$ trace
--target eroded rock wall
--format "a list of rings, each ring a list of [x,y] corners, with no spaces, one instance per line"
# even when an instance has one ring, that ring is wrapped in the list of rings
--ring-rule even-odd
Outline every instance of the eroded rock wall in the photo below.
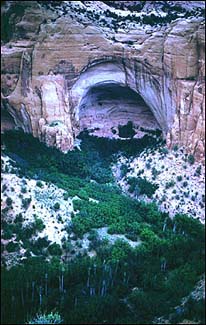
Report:
[[[106,13],[114,10],[99,1],[83,3],[74,1],[60,4],[55,8],[47,6],[40,1],[30,1],[28,5],[26,1],[7,1],[3,9],[6,13],[11,12],[9,22],[11,30],[1,48],[2,58],[2,107],[12,115],[16,125],[22,128],[27,132],[31,132],[49,145],[55,146],[65,152],[73,147],[74,138],[80,130],[79,112],[82,99],[89,90],[99,84],[114,83],[132,89],[140,95],[148,106],[163,132],[169,147],[175,144],[183,145],[200,160],[204,159],[205,138],[204,133],[205,114],[204,59],[204,19],[200,17],[179,18],[167,24],[152,26],[126,22],[126,28],[119,26],[111,29],[101,21],[101,16],[110,23],[110,19]],[[124,15],[120,9],[118,16]],[[21,9],[15,11],[15,6]],[[91,12],[95,8],[95,15]]]

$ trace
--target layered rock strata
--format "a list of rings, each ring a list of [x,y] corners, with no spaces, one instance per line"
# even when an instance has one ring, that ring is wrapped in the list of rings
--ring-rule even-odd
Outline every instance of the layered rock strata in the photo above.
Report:
[[[145,121],[144,110],[150,116],[152,125],[161,129],[169,147],[175,144],[183,146],[199,160],[203,162],[205,141],[204,128],[205,119],[204,52],[204,17],[193,17],[179,18],[167,24],[158,24],[154,26],[132,22],[130,17],[124,20],[125,25],[121,25],[121,20],[128,12],[124,10],[114,9],[99,1],[82,3],[78,1],[62,2],[55,6],[47,5],[40,1],[7,1],[3,8],[3,15],[10,17],[8,23],[10,28],[6,35],[1,49],[2,57],[2,109],[12,116],[9,128],[13,127],[13,123],[27,132],[31,132],[49,145],[55,146],[65,152],[73,147],[74,139],[87,123],[88,117],[87,113],[92,114],[90,101],[92,89],[96,89],[96,94],[109,85],[131,90],[140,96],[145,105],[145,109],[141,108],[139,104],[135,105],[121,100],[121,96],[115,99],[115,105],[114,126],[123,123],[124,118],[127,114],[143,127],[150,128]],[[95,126],[95,112],[91,118],[91,125]],[[113,15],[118,22],[116,26],[112,23]],[[137,12],[133,12],[133,18],[141,15]],[[113,119],[111,114],[109,127],[112,126]],[[122,115],[123,103],[126,107]],[[84,111],[84,105],[90,109]],[[6,128],[4,121],[2,129]]]

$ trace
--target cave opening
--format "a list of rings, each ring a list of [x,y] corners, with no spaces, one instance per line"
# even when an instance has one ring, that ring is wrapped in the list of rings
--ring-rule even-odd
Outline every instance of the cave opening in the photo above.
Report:
[[[79,106],[79,120],[80,132],[84,130],[88,130],[90,134],[101,137],[118,138],[125,138],[129,137],[140,138],[144,136],[149,131],[159,130],[161,129],[150,108],[139,94],[130,88],[113,82],[108,82],[106,83],[102,83],[92,86],[83,96]],[[127,128],[124,133],[124,127]]]

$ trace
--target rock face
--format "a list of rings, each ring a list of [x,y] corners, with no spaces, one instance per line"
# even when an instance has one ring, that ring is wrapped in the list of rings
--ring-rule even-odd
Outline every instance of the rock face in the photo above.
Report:
[[[136,125],[147,129],[161,129],[169,147],[175,144],[182,145],[200,161],[204,160],[205,137],[204,132],[205,115],[204,58],[204,19],[200,8],[205,4],[201,1],[179,2],[174,8],[174,3],[165,1],[167,8],[157,1],[155,7],[151,1],[145,1],[145,6],[141,5],[141,12],[137,12],[141,2],[128,2],[126,8],[122,4],[122,9],[113,8],[118,5],[116,1],[106,4],[100,1],[87,1],[83,3],[78,1],[65,2],[25,1],[6,1],[2,9],[3,32],[2,59],[2,107],[4,119],[2,129],[19,127],[27,132],[31,132],[49,145],[55,146],[65,152],[73,147],[75,137],[84,128],[100,128],[99,135],[112,136],[111,129],[132,119]],[[133,4],[132,14],[128,5]],[[167,14],[169,5],[172,11]]]

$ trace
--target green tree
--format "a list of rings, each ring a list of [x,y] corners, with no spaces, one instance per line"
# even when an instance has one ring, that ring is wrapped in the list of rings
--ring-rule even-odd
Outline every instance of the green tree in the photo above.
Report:
[[[125,241],[120,239],[117,239],[111,249],[111,255],[110,260],[113,262],[121,261],[125,259],[128,255],[128,254],[131,250],[131,248],[129,244]]]
[[[56,256],[57,254],[57,256],[62,254],[62,251],[60,245],[56,243],[54,243],[49,246],[48,247],[48,252],[52,255]]]

